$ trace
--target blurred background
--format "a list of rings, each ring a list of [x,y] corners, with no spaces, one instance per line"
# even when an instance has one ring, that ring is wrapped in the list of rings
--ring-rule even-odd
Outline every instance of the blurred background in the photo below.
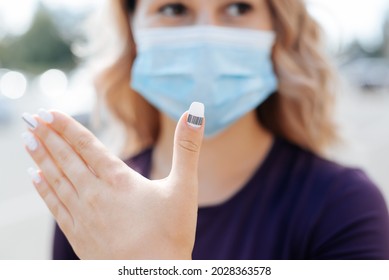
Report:
[[[83,64],[82,53],[79,43],[85,40],[82,28],[86,19],[102,7],[104,0],[0,0],[0,259],[51,259],[51,247],[54,222],[45,206],[34,190],[26,171],[33,163],[24,150],[20,135],[26,129],[19,116],[24,112],[36,112],[39,108],[58,109],[69,113],[90,128],[89,116],[93,110],[95,102],[91,71]],[[389,0],[308,0],[307,4],[311,13],[321,24],[327,36],[327,46],[339,70],[342,85],[337,98],[336,117],[344,143],[333,148],[330,153],[331,157],[342,163],[363,168],[381,189],[387,201],[389,200]]]

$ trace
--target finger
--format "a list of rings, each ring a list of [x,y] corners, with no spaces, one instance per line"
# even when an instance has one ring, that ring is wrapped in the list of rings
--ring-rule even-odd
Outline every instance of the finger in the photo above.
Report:
[[[76,189],[78,193],[83,189],[90,184],[93,184],[95,176],[87,166],[81,158],[72,148],[67,141],[60,136],[53,130],[43,122],[39,119],[37,119],[37,122],[33,132],[39,139],[44,145],[47,149],[51,156],[72,184]]]
[[[26,146],[28,152],[39,167],[46,180],[63,204],[72,212],[77,211],[78,207],[78,195],[75,189],[61,171],[60,171],[42,143],[38,141],[34,135],[29,132],[25,132],[22,136],[25,142]]]
[[[54,217],[58,224],[62,230],[66,235],[70,233],[74,225],[74,221],[73,218],[68,210],[60,200],[57,196],[44,177],[42,173],[32,168],[28,170],[29,175],[30,175],[34,185],[40,196],[43,200]]]
[[[127,167],[120,159],[116,157],[109,151],[106,148],[94,135],[77,121],[65,114],[57,111],[49,111],[41,110],[39,115],[49,123],[49,126],[55,130],[57,134],[65,138],[72,147],[82,158],[85,162],[94,172],[96,176],[106,181],[110,180],[115,171],[119,170],[125,166]]]
[[[176,128],[174,142],[173,162],[171,174],[182,180],[197,180],[198,162],[204,130],[204,106],[202,103],[194,102],[190,107],[189,111],[183,114],[178,123]]]

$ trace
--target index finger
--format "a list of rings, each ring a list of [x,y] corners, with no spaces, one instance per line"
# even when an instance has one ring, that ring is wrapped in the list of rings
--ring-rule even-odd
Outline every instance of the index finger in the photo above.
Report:
[[[73,148],[78,153],[88,166],[92,169],[96,176],[107,181],[115,170],[119,170],[124,166],[128,167],[123,162],[112,154],[91,132],[74,119],[64,113],[57,111],[49,111],[41,110],[39,116],[44,120],[61,136],[66,139]]]

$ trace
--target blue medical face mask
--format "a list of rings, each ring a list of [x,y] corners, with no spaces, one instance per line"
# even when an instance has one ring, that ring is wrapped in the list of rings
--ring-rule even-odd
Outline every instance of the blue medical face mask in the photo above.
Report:
[[[274,32],[246,29],[208,26],[197,27],[157,28],[135,30],[134,35],[137,48],[137,56],[133,64],[131,86],[155,107],[173,119],[178,121],[183,112],[195,101],[204,103],[206,123],[205,128],[205,136],[210,137],[219,133],[262,103],[277,87],[277,80],[273,70],[271,58],[271,52],[275,37]]]

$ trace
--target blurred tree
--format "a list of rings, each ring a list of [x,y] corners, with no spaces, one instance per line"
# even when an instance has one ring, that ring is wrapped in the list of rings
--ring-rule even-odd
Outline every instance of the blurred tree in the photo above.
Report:
[[[356,40],[352,42],[344,49],[342,53],[339,54],[339,57],[342,57],[343,61],[347,62],[352,61],[359,58],[374,58],[383,59],[389,60],[389,12],[386,20],[382,27],[383,36],[382,40],[378,46],[373,49],[366,48],[360,41]]]
[[[59,31],[54,23],[48,10],[40,4],[30,29],[25,34],[19,37],[3,39],[0,43],[0,66],[11,69],[19,69],[35,75],[52,68],[56,68],[68,71],[75,67],[75,58],[71,51],[70,46],[60,35]]]
[[[388,12],[384,26],[383,30],[384,34],[383,32],[384,37],[382,51],[383,56],[389,59],[389,10]]]
[[[369,57],[384,58],[388,58],[389,60],[389,10],[388,13],[386,17],[386,19],[382,27],[382,41],[378,48],[370,52],[366,52],[366,56]]]

